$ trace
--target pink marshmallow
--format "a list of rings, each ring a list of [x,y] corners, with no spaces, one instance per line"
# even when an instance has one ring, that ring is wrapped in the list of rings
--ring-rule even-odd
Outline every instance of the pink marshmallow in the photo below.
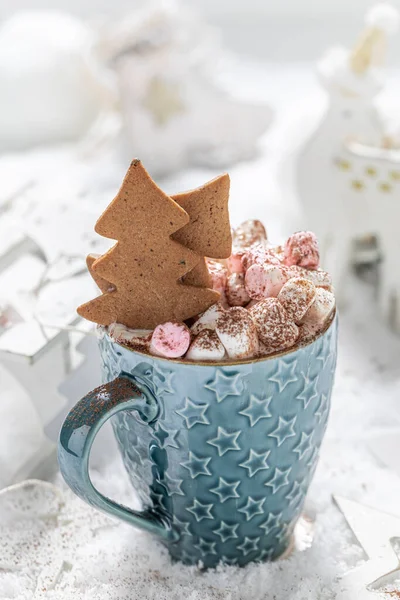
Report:
[[[243,256],[242,261],[243,266],[245,271],[250,268],[253,264],[257,264],[261,265],[265,264],[280,265],[281,263],[280,259],[273,249],[269,247],[266,243],[260,243],[250,247],[247,251]]]
[[[228,302],[230,306],[244,306],[248,304],[250,300],[250,297],[247,292],[244,283],[244,275],[239,273],[234,273],[228,277],[225,291]]]
[[[233,244],[238,247],[247,248],[253,244],[259,242],[267,240],[267,234],[265,229],[261,221],[257,220],[247,220],[237,227],[233,232]]]
[[[288,279],[285,267],[264,264],[254,264],[246,271],[245,280],[245,284],[246,290],[251,299],[260,300],[267,297],[276,297],[287,280]]]
[[[291,319],[298,325],[316,298],[316,286],[310,281],[301,277],[297,277],[289,279],[282,288],[278,295],[278,299]]]
[[[227,264],[228,268],[231,273],[244,273],[244,268],[242,260],[244,255],[246,251],[243,249],[233,249],[231,256],[227,260]]]
[[[276,350],[281,350],[293,346],[296,342],[299,336],[299,330],[296,324],[290,318],[286,311],[281,304],[276,298],[266,298],[252,307],[249,312],[256,326],[259,339],[269,348]]]
[[[189,347],[191,339],[190,331],[184,323],[172,322],[167,322],[156,327],[151,338],[150,349],[151,354],[168,358],[177,358],[183,356],[187,351]]]
[[[301,231],[295,233],[287,239],[284,248],[284,261],[287,266],[297,265],[311,269],[315,269],[318,268],[319,262],[319,252],[317,239],[314,233],[307,231]]]

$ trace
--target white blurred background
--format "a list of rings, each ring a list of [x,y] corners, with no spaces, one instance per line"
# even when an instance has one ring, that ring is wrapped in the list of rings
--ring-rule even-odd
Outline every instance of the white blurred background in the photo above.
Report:
[[[360,23],[360,16],[375,3],[370,0],[282,0],[276,2],[262,0],[192,0],[187,4],[200,11],[210,23],[221,28],[224,41],[230,48],[245,54],[271,60],[313,60],[325,49],[327,44],[340,40],[344,43],[352,41]],[[138,7],[146,6],[146,0],[118,0],[111,2],[103,0],[3,0],[0,4],[0,17],[6,17],[18,10],[51,9],[67,10],[72,13],[86,18],[95,19],[105,15],[120,16]],[[390,61],[394,62],[400,55],[400,41],[396,40],[390,51]],[[392,4],[400,7],[399,0],[395,0]]]

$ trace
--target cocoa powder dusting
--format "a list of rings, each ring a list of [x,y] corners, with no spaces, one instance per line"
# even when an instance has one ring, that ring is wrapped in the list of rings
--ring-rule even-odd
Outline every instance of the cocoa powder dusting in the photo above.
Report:
[[[205,329],[196,337],[196,342],[197,346],[201,349],[208,350],[212,350],[217,347],[220,343],[217,334],[213,331],[209,329]]]
[[[275,298],[268,298],[263,301],[261,301],[251,308],[249,312],[255,323],[259,337],[266,346],[276,349],[284,349],[293,346],[299,337],[299,330],[295,323],[290,318],[288,314],[280,302]]]
[[[220,316],[217,322],[218,330],[231,336],[237,336],[242,334],[243,328],[243,323],[245,322],[251,323],[251,319],[249,315],[248,311],[241,307],[234,307]]]
[[[278,299],[284,308],[289,316],[295,323],[299,323],[314,300],[316,293],[316,288],[312,282],[304,278],[297,277],[289,280],[282,288],[278,295]]]

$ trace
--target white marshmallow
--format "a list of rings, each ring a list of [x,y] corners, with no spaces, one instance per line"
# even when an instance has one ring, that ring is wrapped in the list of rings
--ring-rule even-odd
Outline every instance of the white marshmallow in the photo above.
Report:
[[[140,329],[131,329],[122,324],[114,323],[108,327],[108,332],[114,341],[118,343],[134,347],[135,349],[145,351],[149,350],[152,330]]]
[[[187,360],[198,361],[218,361],[223,360],[225,353],[225,349],[215,332],[209,329],[203,329],[191,344],[185,357]]]
[[[289,278],[296,277],[303,277],[308,280],[313,282],[316,287],[323,287],[331,291],[332,289],[332,278],[329,273],[320,269],[308,269],[296,265],[289,267],[287,271]]]
[[[311,325],[317,325],[320,327],[325,324],[331,315],[335,307],[335,298],[333,293],[323,288],[316,288],[316,295],[314,301],[306,313],[302,322]]]
[[[217,320],[221,317],[224,312],[224,308],[218,303],[208,308],[197,320],[191,327],[191,333],[194,335],[198,335],[202,331],[206,329],[215,330]]]
[[[220,340],[224,346],[230,359],[240,360],[254,357],[258,352],[258,338],[255,325],[247,310],[241,307],[232,307],[223,314],[218,320],[216,324],[216,332]]]
[[[297,324],[299,324],[316,297],[316,287],[312,282],[302,277],[296,277],[290,279],[282,288],[278,295],[278,299],[292,320]]]
[[[266,298],[253,306],[249,312],[255,324],[259,338],[267,347],[276,350],[281,350],[293,346],[296,342],[299,336],[299,330],[296,324],[292,321],[284,308],[277,298]]]
[[[316,338],[319,331],[319,329],[318,325],[314,325],[310,323],[304,323],[299,326],[300,335],[299,338],[299,342],[302,343],[302,342],[306,343],[310,342],[315,338]]]
[[[250,300],[250,298],[246,290],[244,283],[244,275],[240,273],[233,273],[228,277],[225,291],[228,302],[230,306],[244,306],[248,304]]]

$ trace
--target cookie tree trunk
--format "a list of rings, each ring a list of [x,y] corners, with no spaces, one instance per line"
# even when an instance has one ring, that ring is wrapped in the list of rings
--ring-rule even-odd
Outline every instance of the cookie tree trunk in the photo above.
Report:
[[[139,161],[135,160],[131,164],[118,194],[97,222],[94,230],[101,235],[118,241],[111,249],[92,264],[92,272],[116,288],[79,307],[78,314],[101,325],[108,325],[114,322],[122,323],[129,327],[150,329],[163,322],[173,320],[182,321],[203,311],[218,300],[219,294],[205,287],[192,287],[179,281],[200,262],[200,256],[177,241],[171,240],[171,235],[189,223],[189,216],[180,206],[158,188]]]

